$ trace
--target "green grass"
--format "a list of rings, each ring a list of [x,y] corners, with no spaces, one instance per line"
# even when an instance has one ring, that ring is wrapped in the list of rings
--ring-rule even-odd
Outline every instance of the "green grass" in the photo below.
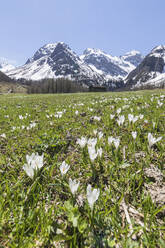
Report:
[[[20,248],[49,247],[152,247],[165,247],[165,207],[164,202],[155,202],[149,189],[150,186],[165,187],[165,174],[164,170],[165,158],[165,96],[165,91],[151,91],[111,93],[64,94],[60,95],[16,95],[0,96],[0,135],[5,134],[6,138],[0,136],[0,247]],[[97,140],[96,148],[102,147],[103,153],[101,158],[97,157],[93,164],[90,160],[87,147],[82,148],[76,143],[78,138],[85,137],[90,138],[99,137],[92,132],[96,129],[104,133],[103,137]],[[44,154],[44,165],[35,175],[32,180],[23,169],[23,165],[26,164],[26,156],[33,153]],[[94,188],[100,189],[100,195],[94,206],[93,210],[90,209],[86,195],[86,190],[89,183]],[[161,174],[161,182],[151,177],[147,176],[145,172],[152,164]],[[76,194],[73,197],[68,184],[70,178],[81,182]],[[148,133],[152,133],[154,137],[162,137],[162,140],[148,148]],[[118,149],[108,143],[109,136],[120,137],[120,144]],[[64,176],[61,175],[60,166],[64,160],[69,164],[70,168]],[[128,114],[138,115],[143,114],[143,118],[137,120],[134,124],[128,122]],[[121,107],[121,115],[126,116],[123,126],[118,126],[117,121],[119,115],[115,112]],[[134,142],[131,131],[137,131],[137,137]],[[62,117],[58,118],[54,116],[59,111],[63,111]],[[94,120],[94,116],[102,117],[100,121]],[[110,120],[110,114],[115,114],[114,119]],[[31,123],[36,123],[35,127],[29,128]],[[27,118],[20,119],[20,115]],[[79,114],[74,114],[77,109]],[[162,104],[158,105],[158,99]],[[126,205],[127,211],[123,210]]]

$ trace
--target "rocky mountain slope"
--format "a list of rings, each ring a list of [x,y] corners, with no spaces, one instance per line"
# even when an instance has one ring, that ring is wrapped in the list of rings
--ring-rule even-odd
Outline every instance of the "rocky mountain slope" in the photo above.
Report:
[[[128,87],[136,89],[145,88],[149,88],[164,87],[165,85],[165,46],[161,45],[156,47],[144,58],[144,59],[137,67],[136,69],[131,72],[130,73],[126,79],[125,82]]]

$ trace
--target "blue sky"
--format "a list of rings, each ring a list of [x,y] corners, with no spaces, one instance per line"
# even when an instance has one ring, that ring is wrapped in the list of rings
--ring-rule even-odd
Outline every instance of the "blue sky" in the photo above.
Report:
[[[165,0],[6,0],[1,2],[0,27],[1,27],[0,50],[0,57],[4,57],[11,60],[15,60],[19,64],[24,64],[28,58],[32,56],[35,51],[46,43],[54,43],[58,41],[62,41],[68,44],[76,53],[81,54],[87,47],[95,48],[99,48],[104,51],[113,55],[122,55],[128,51],[135,49],[140,51],[145,55],[155,46],[161,44],[165,44],[165,33],[164,29],[165,19]]]

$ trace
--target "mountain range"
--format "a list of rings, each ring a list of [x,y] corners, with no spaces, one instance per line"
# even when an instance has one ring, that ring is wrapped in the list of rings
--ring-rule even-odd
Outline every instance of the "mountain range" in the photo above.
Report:
[[[79,56],[74,52],[73,52],[69,46],[62,42],[52,44],[48,44],[42,47],[30,58],[27,61],[24,65],[16,68],[10,71],[5,72],[12,78],[17,79],[23,78],[29,80],[39,80],[45,78],[56,78],[65,77],[82,82],[86,84],[105,84],[109,81],[117,81],[122,79],[128,75],[128,73],[135,69],[137,64],[142,61],[143,57],[140,53],[136,51],[132,51],[123,56],[118,57],[110,55],[98,49],[91,49],[89,48],[84,51],[83,55]]]
[[[14,79],[38,80],[46,78],[63,78],[63,77],[81,82],[87,85],[105,85],[116,88],[126,86],[132,89],[150,87],[151,84],[154,87],[161,87],[164,85],[165,77],[165,46],[156,46],[145,58],[139,51],[131,51],[122,56],[113,56],[98,49],[87,48],[83,54],[79,56],[66,44],[62,42],[57,43],[49,44],[45,45],[35,52],[35,54],[30,58],[27,61],[23,66],[12,68],[8,65],[5,69],[0,60],[0,69],[10,77]],[[123,84],[119,83],[123,81]]]

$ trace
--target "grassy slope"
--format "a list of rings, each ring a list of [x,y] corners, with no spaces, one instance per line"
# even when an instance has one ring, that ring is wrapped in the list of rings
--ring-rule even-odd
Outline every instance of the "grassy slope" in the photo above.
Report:
[[[14,93],[26,93],[27,91],[26,87],[23,86],[13,81],[6,75],[0,71],[0,92],[1,94],[6,93],[8,93],[12,91]]]

